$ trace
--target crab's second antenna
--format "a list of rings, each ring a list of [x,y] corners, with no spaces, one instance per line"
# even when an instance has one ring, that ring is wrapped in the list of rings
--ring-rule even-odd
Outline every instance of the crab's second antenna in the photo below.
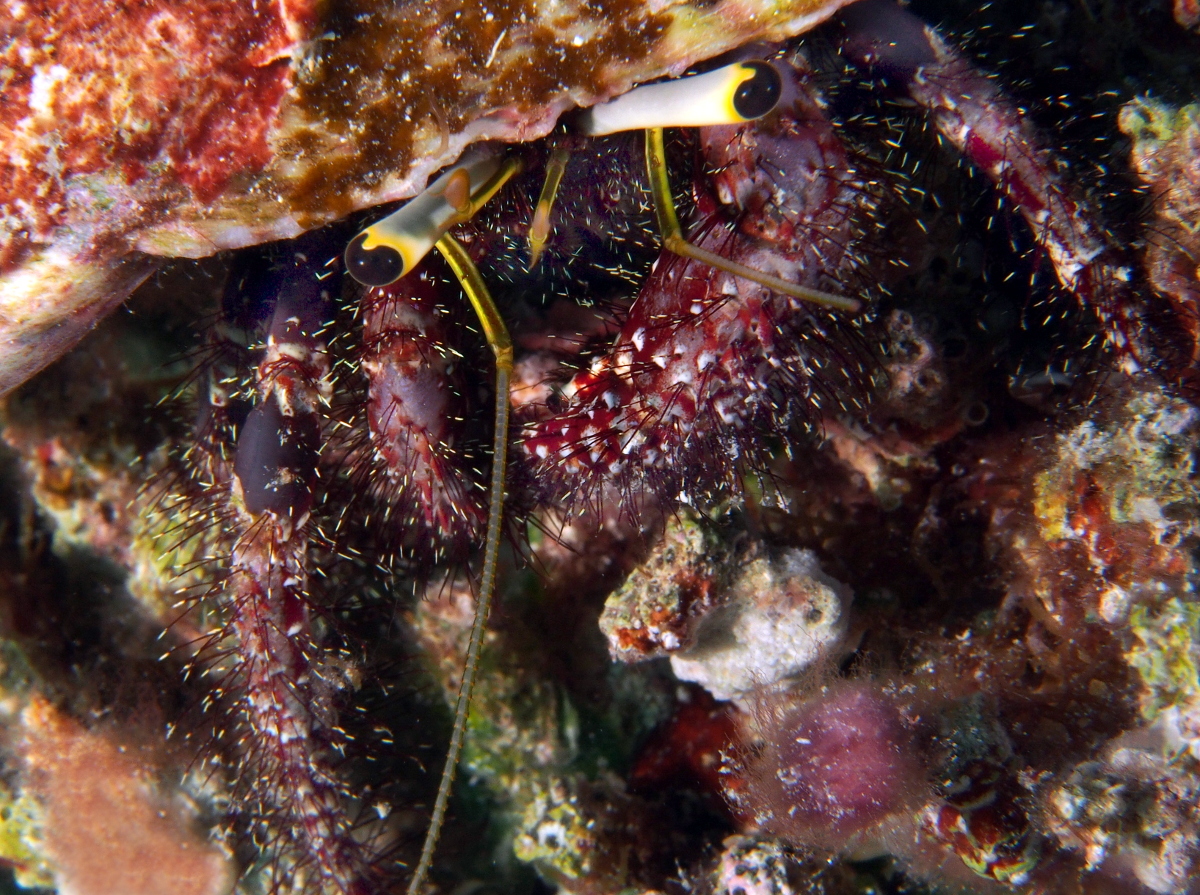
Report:
[[[409,272],[434,246],[446,260],[474,308],[496,361],[495,421],[492,478],[483,563],[473,623],[456,707],[450,744],[420,859],[408,888],[409,895],[418,894],[429,871],[444,819],[463,741],[483,637],[494,592],[501,533],[508,446],[509,384],[513,367],[513,347],[508,331],[475,265],[461,245],[446,231],[473,216],[520,168],[520,161],[485,150],[473,151],[397,212],[364,229],[352,240],[345,253],[346,267],[353,277],[366,286],[385,286]]]
[[[442,826],[463,743],[482,642],[494,590],[502,523],[508,438],[509,382],[513,367],[513,348],[507,329],[477,269],[464,249],[450,234],[444,234],[435,244],[459,281],[479,318],[486,338],[496,358],[495,421],[492,476],[483,564],[474,618],[455,713],[450,743],[421,856],[408,889],[408,895],[417,895],[429,870]]]
[[[683,235],[674,207],[668,179],[663,131],[661,127],[646,128],[646,161],[655,208],[664,248],[676,254],[696,260],[715,268],[764,286],[776,292],[815,304],[842,311],[857,312],[863,306],[859,300],[825,292],[790,282],[723,257],[687,241]]]

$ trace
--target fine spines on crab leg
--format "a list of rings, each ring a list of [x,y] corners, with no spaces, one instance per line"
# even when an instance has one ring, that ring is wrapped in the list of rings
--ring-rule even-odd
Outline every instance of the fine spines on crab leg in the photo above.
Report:
[[[697,127],[721,124],[735,124],[759,118],[773,110],[781,98],[782,82],[778,69],[766,61],[753,60],[728,65],[706,73],[641,86],[611,101],[589,108],[580,117],[578,128],[582,133],[595,136],[654,127]]]
[[[471,218],[519,169],[519,162],[512,157],[504,158],[494,149],[480,148],[469,152],[465,158],[437,179],[426,189],[395,212],[366,228],[351,241],[345,252],[346,269],[355,279],[366,286],[382,286],[392,283],[412,270],[450,228]]]
[[[309,517],[313,506],[320,444],[322,406],[328,401],[330,364],[322,333],[332,313],[332,299],[340,284],[340,264],[325,265],[319,241],[298,247],[268,323],[266,345],[256,371],[257,402],[243,423],[236,445],[231,486],[236,541],[220,598],[225,621],[223,635],[231,641],[221,689],[235,700],[241,719],[240,742],[249,775],[240,784],[255,833],[275,840],[280,850],[272,864],[286,878],[316,877],[330,881],[344,895],[367,893],[371,862],[365,847],[353,837],[353,823],[343,809],[344,787],[321,759],[323,748],[316,743],[337,737],[320,707],[330,704],[333,688],[312,663],[319,650],[313,633],[307,587]]]
[[[398,553],[420,559],[464,558],[478,541],[485,526],[484,492],[477,482],[478,450],[463,419],[465,409],[460,404],[465,368],[452,344],[451,331],[458,316],[442,305],[443,278],[436,274],[436,259],[426,259],[408,276],[388,285],[367,290],[360,300],[363,331],[360,367],[367,381],[367,438],[355,463],[365,473],[355,485],[382,513],[370,536],[385,557]]]
[[[892,0],[866,0],[843,11],[846,55],[859,66],[878,70],[901,81],[913,100],[928,112],[941,135],[986,174],[1023,217],[1051,263],[1060,283],[1099,318],[1114,352],[1137,359],[1147,355],[1138,303],[1133,296],[1132,265],[1095,215],[1023,110],[1004,96],[995,79],[978,70],[931,27]]]

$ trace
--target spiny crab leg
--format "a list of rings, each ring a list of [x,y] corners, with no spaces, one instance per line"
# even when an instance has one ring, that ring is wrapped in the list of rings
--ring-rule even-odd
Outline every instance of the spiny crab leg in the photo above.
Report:
[[[1060,283],[1100,318],[1106,337],[1116,353],[1136,360],[1147,357],[1138,302],[1132,300],[1133,267],[1088,208],[1077,189],[1062,172],[1060,164],[1039,135],[1026,113],[1003,96],[995,80],[978,70],[923,21],[891,0],[866,0],[844,11],[846,56],[865,69],[877,69],[901,81],[912,99],[927,111],[940,133],[991,179],[1022,216],[1050,262]]]
[[[317,477],[322,407],[330,398],[330,361],[323,333],[341,277],[337,263],[324,264],[319,242],[292,257],[294,276],[278,294],[268,327],[266,348],[256,370],[258,404],[248,413],[237,440],[231,487],[238,533],[221,599],[226,609],[225,625],[213,639],[233,638],[235,659],[221,687],[234,694],[243,719],[246,750],[255,765],[255,776],[248,786],[259,816],[280,814],[311,866],[304,869],[332,880],[343,894],[360,895],[370,890],[371,850],[353,837],[353,822],[341,809],[343,786],[312,744],[317,738],[337,736],[318,708],[330,700],[334,685],[314,667],[315,643],[307,583],[308,530]],[[265,780],[283,780],[281,795],[261,782]]]
[[[513,368],[513,346],[505,324],[476,266],[458,241],[446,231],[455,224],[467,220],[519,170],[520,163],[512,158],[498,163],[493,155],[480,159],[473,158],[443,175],[430,188],[392,215],[359,233],[346,250],[346,263],[353,277],[367,285],[387,285],[411,270],[434,246],[451,268],[478,317],[486,339],[495,356],[496,376],[492,476],[481,580],[446,760],[423,848],[407,892],[413,895],[419,891],[428,873],[443,823],[463,743],[482,642],[494,592],[502,523],[506,465],[508,448],[509,382]]]
[[[646,278],[610,349],[561,388],[559,409],[527,420],[519,450],[539,486],[541,502],[588,508],[612,488],[627,502],[643,497],[724,492],[736,489],[742,463],[760,463],[754,433],[779,430],[781,423],[860,409],[873,366],[854,335],[855,319],[710,266],[706,260],[664,254]],[[756,270],[772,269],[810,288],[855,277],[862,248],[861,221],[871,215],[875,200],[850,152],[825,114],[806,65],[786,60],[780,63],[789,98],[770,119],[700,130],[704,167],[717,172],[712,195],[697,190],[698,212],[687,236],[706,251]],[[721,207],[717,198],[721,191],[736,199],[735,207]],[[661,180],[659,194],[670,196]]]

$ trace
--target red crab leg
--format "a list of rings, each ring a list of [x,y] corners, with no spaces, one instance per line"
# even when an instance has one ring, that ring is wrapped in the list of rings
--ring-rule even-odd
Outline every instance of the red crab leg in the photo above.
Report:
[[[368,422],[374,472],[369,487],[391,518],[386,528],[395,532],[398,549],[444,551],[461,557],[477,542],[486,519],[483,491],[468,477],[461,450],[456,443],[462,435],[455,423],[453,368],[461,361],[447,344],[446,318],[438,314],[440,283],[429,274],[427,261],[410,274],[389,285],[368,290],[361,300],[364,323],[362,368],[368,379]]]
[[[931,28],[890,0],[866,0],[844,11],[847,54],[859,64],[903,80],[910,97],[929,112],[940,133],[987,175],[1026,220],[1064,287],[1098,314],[1113,348],[1121,356],[1144,357],[1138,308],[1131,295],[1132,267],[1070,183],[1061,163],[1046,147],[1026,114],[1003,96],[994,79],[978,71]]]
[[[258,403],[241,427],[234,464],[234,497],[239,531],[224,592],[227,632],[235,638],[233,669],[221,688],[236,695],[244,722],[242,742],[252,777],[247,784],[249,808],[268,835],[279,836],[295,853],[276,857],[332,881],[343,894],[365,892],[363,847],[351,836],[352,825],[342,809],[342,787],[323,762],[318,741],[335,735],[330,710],[334,687],[318,672],[307,591],[307,524],[314,496],[321,430],[319,406],[329,398],[329,360],[320,332],[330,313],[332,291],[339,277],[320,278],[321,266],[304,258],[298,249],[296,271],[281,289],[269,326],[267,345],[257,371]]]
[[[637,494],[688,495],[735,482],[739,458],[760,442],[751,432],[784,429],[795,419],[816,417],[825,398],[849,395],[861,362],[838,316],[694,260],[664,254],[632,307],[610,353],[579,374],[565,387],[566,407],[526,427],[521,447],[537,482],[549,483],[547,499],[594,499],[608,481]],[[719,172],[717,192],[736,212],[737,229],[729,230],[712,197],[701,197],[702,223],[687,237],[703,249],[792,282],[824,289],[826,272],[852,268],[856,213],[868,201],[845,149],[806,86],[801,71],[786,72],[788,100],[778,115],[760,122],[702,129],[707,164]]]

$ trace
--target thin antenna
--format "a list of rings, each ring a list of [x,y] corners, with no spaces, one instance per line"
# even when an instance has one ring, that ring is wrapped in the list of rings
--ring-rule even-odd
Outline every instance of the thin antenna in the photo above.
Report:
[[[509,382],[513,367],[513,351],[510,337],[494,303],[475,266],[461,245],[448,233],[438,240],[436,247],[451,267],[477,313],[489,345],[496,357],[495,422],[492,474],[482,576],[456,708],[449,747],[428,829],[418,864],[407,891],[409,895],[417,895],[427,877],[442,828],[464,738],[482,643],[494,591],[502,522],[508,441],[509,399]]]
[[[790,282],[723,257],[686,241],[674,209],[667,173],[663,131],[661,127],[652,127],[645,130],[646,160],[653,199],[664,248],[676,254],[696,260],[739,277],[758,283],[776,292],[818,305],[848,312],[858,312],[863,304],[857,299],[832,294]]]

